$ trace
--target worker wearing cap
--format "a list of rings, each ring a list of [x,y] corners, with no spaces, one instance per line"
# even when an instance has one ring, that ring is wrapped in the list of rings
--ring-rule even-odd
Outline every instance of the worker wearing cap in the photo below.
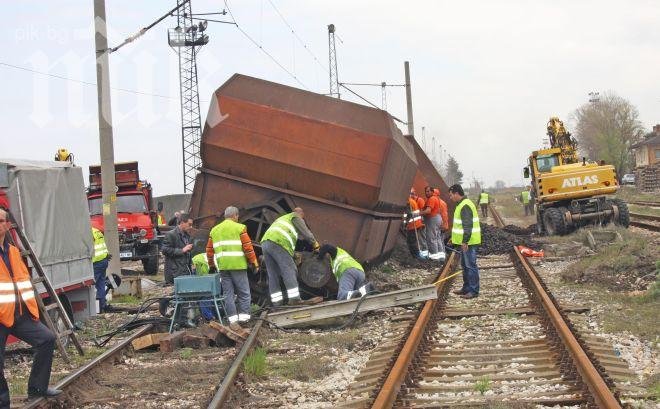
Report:
[[[446,257],[444,249],[444,243],[442,239],[441,228],[443,224],[442,218],[440,212],[440,200],[438,196],[434,195],[432,187],[428,186],[425,189],[425,194],[427,198],[425,207],[421,212],[424,217],[424,223],[426,227],[427,243],[429,254],[428,258],[432,260],[444,261]]]
[[[370,283],[365,283],[365,275],[363,267],[346,251],[338,247],[329,244],[325,244],[319,249],[318,259],[322,261],[327,253],[330,257],[332,271],[338,283],[338,289],[337,300],[343,300],[361,297],[366,295],[374,290]]]
[[[481,243],[481,234],[480,223],[476,207],[473,202],[466,197],[462,186],[455,184],[449,188],[449,195],[451,200],[456,203],[454,214],[451,238],[452,244],[461,248],[461,261],[463,272],[463,285],[461,289],[453,292],[467,299],[478,297],[479,293],[479,272],[477,264],[477,248]]]
[[[283,295],[280,283],[280,278],[286,288],[289,305],[301,304],[301,300],[297,278],[297,269],[293,257],[297,242],[299,238],[311,244],[315,252],[321,247],[305,223],[303,209],[296,207],[293,212],[284,215],[275,220],[267,230],[261,240],[262,250],[268,275],[268,282],[271,301],[275,307],[283,304]]]
[[[231,329],[240,329],[240,323],[246,323],[250,318],[251,299],[249,282],[247,274],[248,263],[252,265],[254,269],[258,269],[258,262],[246,226],[238,222],[239,212],[235,206],[228,206],[224,212],[225,220],[211,229],[209,241],[207,245],[207,259],[212,273],[217,268],[220,274],[222,285],[222,292],[225,299],[225,309]]]
[[[34,348],[34,358],[27,386],[28,399],[39,397],[46,397],[59,395],[61,390],[48,388],[56,336],[39,319],[39,309],[36,299],[35,289],[32,284],[29,270],[23,262],[20,251],[7,240],[7,234],[11,228],[7,212],[0,208],[0,408],[10,408],[10,390],[4,375],[5,351],[7,336],[12,335],[26,342]]]
[[[479,203],[483,217],[486,218],[488,217],[488,213],[489,195],[486,191],[482,190],[479,197]]]
[[[426,241],[426,233],[422,215],[421,214],[421,209],[418,205],[417,196],[415,189],[411,187],[408,203],[408,210],[404,215],[404,220],[406,227],[406,235],[408,246],[414,256],[422,258],[428,258],[428,249]]]

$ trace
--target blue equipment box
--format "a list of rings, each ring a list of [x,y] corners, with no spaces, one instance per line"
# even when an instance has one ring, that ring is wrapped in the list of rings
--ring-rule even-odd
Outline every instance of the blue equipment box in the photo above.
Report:
[[[220,274],[211,274],[202,276],[188,275],[180,276],[174,278],[174,288],[175,296],[182,297],[217,297],[221,296]]]

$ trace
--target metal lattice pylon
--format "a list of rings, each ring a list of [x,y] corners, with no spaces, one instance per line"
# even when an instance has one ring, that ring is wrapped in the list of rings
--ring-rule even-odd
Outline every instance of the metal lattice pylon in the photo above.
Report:
[[[179,60],[180,90],[182,134],[183,166],[184,192],[191,192],[193,187],[197,170],[201,165],[201,123],[196,56],[200,47],[208,43],[209,38],[203,32],[207,26],[201,24],[197,26],[193,21],[190,0],[177,0],[177,5],[181,6],[177,10],[177,27],[168,31],[168,43],[177,52]]]
[[[330,82],[329,93],[330,96],[340,98],[339,85],[337,65],[337,59],[335,41],[335,27],[333,23],[328,26],[329,54],[329,78]]]

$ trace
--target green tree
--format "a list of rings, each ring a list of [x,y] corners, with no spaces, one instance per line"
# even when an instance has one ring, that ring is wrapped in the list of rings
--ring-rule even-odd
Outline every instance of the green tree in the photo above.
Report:
[[[446,165],[446,183],[450,186],[454,184],[462,184],[463,173],[460,171],[458,162],[456,161],[454,157],[450,155]]]
[[[576,109],[573,115],[576,123],[576,130],[575,135],[583,154],[593,160],[603,160],[607,163],[614,165],[619,178],[634,166],[634,157],[630,149],[631,146],[643,138],[643,127],[638,118],[639,114],[637,108],[628,101],[612,92],[607,92],[598,101],[587,103]]]

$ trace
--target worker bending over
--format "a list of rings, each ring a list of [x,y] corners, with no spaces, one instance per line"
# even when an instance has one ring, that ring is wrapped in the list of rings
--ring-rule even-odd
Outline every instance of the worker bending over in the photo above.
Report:
[[[373,286],[369,283],[365,283],[365,275],[364,270],[360,264],[349,253],[342,249],[329,244],[324,244],[319,251],[318,259],[322,261],[326,254],[330,255],[330,260],[333,274],[338,282],[338,289],[337,300],[344,300],[363,296],[374,291]]]
[[[423,207],[423,200],[421,208],[419,205],[418,197],[414,188],[411,188],[408,203],[408,210],[404,215],[406,227],[406,237],[408,246],[410,251],[413,256],[425,259],[428,258],[428,251],[425,227],[422,219],[421,210]]]
[[[320,246],[314,236],[305,223],[303,210],[299,206],[292,212],[284,215],[275,220],[267,230],[261,240],[262,250],[268,275],[268,282],[271,301],[274,306],[283,305],[283,295],[279,280],[282,279],[286,288],[289,305],[296,305],[301,303],[299,288],[297,278],[297,269],[293,258],[297,240],[300,238],[312,244],[314,251],[317,252]]]
[[[217,268],[220,274],[222,286],[222,292],[225,299],[225,309],[231,329],[240,329],[240,323],[246,323],[250,318],[251,299],[249,282],[247,274],[248,262],[257,270],[258,262],[246,226],[238,222],[239,212],[235,206],[228,206],[224,212],[225,220],[213,227],[209,233],[210,237],[207,246],[207,257],[211,272]]]

